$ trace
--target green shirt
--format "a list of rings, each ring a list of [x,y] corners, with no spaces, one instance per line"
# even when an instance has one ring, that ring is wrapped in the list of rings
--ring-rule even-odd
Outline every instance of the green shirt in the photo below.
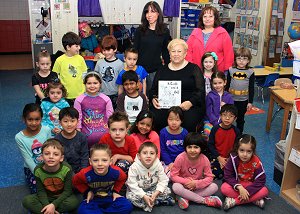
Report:
[[[72,193],[72,170],[70,166],[66,162],[60,163],[60,168],[55,172],[48,172],[43,169],[44,163],[40,164],[35,168],[34,173],[36,179],[37,191],[37,195],[39,199],[43,206],[50,204],[50,200],[54,204],[57,209],[60,203],[70,196]]]

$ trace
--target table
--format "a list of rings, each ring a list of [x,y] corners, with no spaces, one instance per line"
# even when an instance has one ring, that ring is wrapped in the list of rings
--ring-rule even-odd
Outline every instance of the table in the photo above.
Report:
[[[269,88],[270,90],[270,99],[268,111],[266,127],[266,131],[269,132],[271,127],[271,123],[273,112],[274,102],[275,102],[284,109],[284,114],[282,124],[282,128],[280,136],[280,140],[286,139],[285,138],[287,125],[288,115],[289,117],[289,112],[292,111],[294,100],[296,97],[296,90],[294,89],[285,89],[281,88],[278,86],[274,86]]]
[[[271,71],[264,68],[253,68],[255,76],[266,76],[272,73],[277,73],[272,71]],[[293,73],[293,68],[291,67],[284,67],[280,68],[283,69],[278,73],[281,75],[292,75]]]

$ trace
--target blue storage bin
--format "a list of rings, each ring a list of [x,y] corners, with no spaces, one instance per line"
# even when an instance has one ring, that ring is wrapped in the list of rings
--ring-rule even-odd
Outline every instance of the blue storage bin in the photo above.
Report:
[[[187,10],[181,10],[181,19],[184,19],[182,18],[186,19],[187,17],[186,18]]]
[[[191,9],[187,9],[189,10],[185,10],[187,11],[186,14],[186,18],[189,19],[196,19],[196,10]]]
[[[192,28],[198,27],[197,26],[197,20],[195,19],[188,19],[187,26],[187,27]]]
[[[293,60],[287,59],[282,58],[281,66],[284,67],[293,67]]]

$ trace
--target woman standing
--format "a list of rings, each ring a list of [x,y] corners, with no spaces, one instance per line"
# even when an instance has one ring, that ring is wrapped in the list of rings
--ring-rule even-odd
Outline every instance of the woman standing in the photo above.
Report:
[[[217,65],[219,71],[227,71],[232,65],[234,61],[234,55],[231,38],[225,29],[220,26],[221,22],[220,23],[219,13],[216,8],[209,6],[203,9],[199,17],[198,27],[193,30],[187,42],[188,46],[188,52],[186,58],[189,62],[195,63],[201,67],[201,59],[205,52],[215,52],[218,58]]]
[[[139,57],[138,58],[137,64],[143,66],[149,74],[147,77],[147,90],[151,89],[152,84],[156,71],[161,68],[163,64],[162,59],[166,65],[170,62],[170,57],[167,48],[168,43],[170,39],[170,34],[169,30],[163,21],[163,14],[161,9],[158,3],[154,1],[149,1],[144,7],[141,19],[141,25],[137,29],[134,36],[134,48],[138,50]]]
[[[158,95],[159,81],[181,81],[181,102],[180,106],[184,113],[184,117],[182,125],[185,128],[189,131],[195,131],[197,124],[201,122],[204,116],[205,112],[205,86],[203,74],[197,65],[189,62],[185,60],[186,55],[188,47],[185,41],[178,39],[173,39],[168,45],[169,55],[170,53],[171,62],[158,71],[155,76],[150,94],[150,99],[153,105],[151,109],[155,115],[156,120],[154,126],[157,131],[159,131],[167,125],[167,115],[168,109],[162,109],[158,100],[157,95]]]

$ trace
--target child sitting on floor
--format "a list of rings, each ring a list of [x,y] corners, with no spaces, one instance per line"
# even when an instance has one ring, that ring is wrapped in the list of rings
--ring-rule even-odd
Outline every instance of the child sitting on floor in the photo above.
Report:
[[[74,211],[77,207],[79,203],[77,197],[73,194],[72,189],[72,169],[67,163],[63,162],[64,158],[64,147],[57,140],[52,138],[48,140],[43,144],[42,149],[42,155],[44,162],[36,167],[34,173],[36,179],[37,185],[37,194],[29,195],[24,198],[23,202],[23,206],[27,209],[32,213],[48,213],[50,214],[55,213],[69,212]]]
[[[171,195],[171,191],[168,186],[168,178],[164,172],[163,166],[157,157],[158,151],[156,145],[149,141],[143,143],[139,148],[137,156],[134,163],[130,166],[128,174],[128,179],[126,183],[128,188],[127,189],[126,197],[136,206],[142,208],[146,211],[151,212],[155,204],[156,205],[174,205],[175,202]]]
[[[221,187],[221,191],[226,197],[224,204],[224,210],[227,210],[232,207],[236,205],[244,204],[253,202],[253,203],[261,208],[263,208],[265,204],[264,199],[262,199],[268,195],[268,190],[265,186],[266,180],[266,175],[264,169],[260,160],[255,153],[256,145],[256,141],[254,137],[247,134],[243,134],[237,139],[237,143],[235,144],[234,153],[231,154],[229,159],[226,164],[224,170],[224,182]]]
[[[185,151],[177,157],[171,170],[171,179],[173,183],[172,189],[177,196],[179,207],[182,209],[187,209],[189,205],[189,200],[200,204],[204,204],[208,206],[217,207],[222,207],[222,201],[216,196],[210,196],[218,191],[218,187],[213,181],[213,175],[210,167],[210,163],[207,157],[200,153],[206,148],[206,143],[204,139],[200,134],[194,132],[190,132],[186,137],[184,141],[184,145]]]
[[[216,179],[223,179],[223,169],[226,163],[229,156],[230,151],[232,151],[236,138],[238,137],[240,133],[238,129],[232,124],[236,120],[237,111],[236,107],[232,104],[226,104],[222,106],[220,113],[221,123],[213,127],[209,136],[208,146],[210,154],[211,163],[212,171]]]
[[[82,214],[101,213],[116,213],[129,214],[133,208],[131,203],[126,198],[119,195],[120,190],[125,183],[127,176],[119,167],[111,165],[111,151],[108,145],[102,144],[94,144],[90,150],[90,160],[89,158],[90,166],[83,169],[73,177],[73,184],[75,188],[85,195],[86,200],[82,201],[78,209],[78,213]]]

